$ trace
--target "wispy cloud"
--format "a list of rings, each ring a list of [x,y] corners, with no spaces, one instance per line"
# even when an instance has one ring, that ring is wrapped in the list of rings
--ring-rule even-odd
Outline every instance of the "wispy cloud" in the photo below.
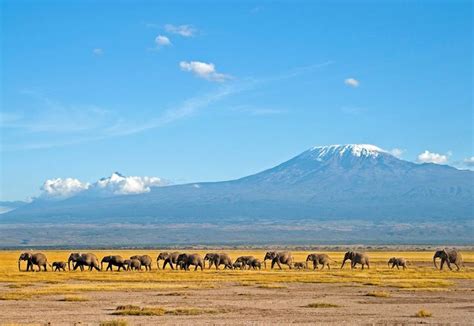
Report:
[[[448,162],[450,153],[446,155],[441,154],[432,152],[425,150],[425,151],[419,154],[417,158],[419,162],[424,163],[428,163],[443,164]]]
[[[354,88],[358,87],[360,83],[357,79],[353,78],[348,78],[344,80],[344,83],[349,86]]]
[[[94,55],[99,56],[103,55],[104,52],[102,48],[94,48],[92,52],[93,52]]]
[[[24,90],[23,94],[31,97],[37,102],[29,112],[3,110],[0,115],[0,128],[8,130],[8,139],[4,137],[1,151],[8,151],[42,149],[73,145],[115,137],[130,135],[161,127],[168,124],[195,116],[210,106],[242,92],[247,92],[272,83],[310,73],[333,62],[329,62],[301,67],[279,74],[258,78],[244,78],[232,80],[228,83],[219,85],[212,91],[186,99],[180,105],[166,109],[153,116],[122,117],[116,112],[111,111],[92,105],[65,105],[38,92]],[[284,111],[273,108],[247,106],[246,111],[249,115],[269,115],[283,113]]]
[[[172,44],[170,40],[167,36],[162,35],[158,35],[155,39],[155,42],[158,47],[168,46]]]
[[[405,150],[399,148],[395,148],[389,151],[389,153],[390,153],[394,156],[398,158],[402,158],[401,157],[405,151]]]
[[[189,62],[185,61],[181,61],[179,64],[181,70],[193,73],[196,76],[210,81],[223,82],[232,78],[230,75],[223,74],[216,71],[214,63],[208,63],[197,61],[191,61]]]
[[[467,158],[463,160],[463,164],[468,167],[474,167],[474,156]]]
[[[246,105],[242,105],[242,106],[233,107],[232,110],[236,112],[244,113],[253,116],[262,116],[279,115],[287,112],[284,110],[276,109],[274,108],[258,107]]]
[[[191,25],[180,25],[166,24],[164,27],[166,31],[166,32],[179,35],[185,37],[190,37],[194,36],[197,32],[197,29],[195,28]]]

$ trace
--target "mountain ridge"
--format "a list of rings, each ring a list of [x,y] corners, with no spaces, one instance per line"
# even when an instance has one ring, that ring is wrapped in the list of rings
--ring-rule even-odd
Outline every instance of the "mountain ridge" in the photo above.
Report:
[[[95,222],[115,221],[145,223],[169,221],[206,222],[265,219],[273,221],[339,219],[395,220],[408,221],[415,219],[441,219],[445,218],[466,220],[473,218],[474,172],[456,169],[449,166],[433,164],[418,164],[402,160],[373,145],[363,144],[316,146],[272,168],[234,180],[215,182],[199,182],[187,184],[153,187],[146,193],[100,197],[79,195],[51,203],[37,201],[0,216],[0,222],[27,221],[37,222],[66,220],[70,221]]]

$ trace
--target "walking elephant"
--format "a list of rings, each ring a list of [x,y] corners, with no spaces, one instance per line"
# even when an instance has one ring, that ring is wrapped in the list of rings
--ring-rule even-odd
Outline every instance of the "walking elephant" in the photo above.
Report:
[[[71,253],[68,259],[68,269],[69,271],[71,266],[70,265],[72,261],[73,263],[73,270],[75,270],[79,267],[83,272],[84,270],[84,266],[85,266],[89,267],[89,271],[92,271],[94,269],[99,270],[97,271],[101,270],[98,259],[95,254],[89,253]]]
[[[247,265],[248,263],[249,268],[253,268],[254,270],[258,269],[261,270],[261,265],[262,267],[261,261],[258,259],[254,258],[249,260],[248,259]]]
[[[264,258],[264,264],[266,269],[266,260],[272,260],[271,269],[273,269],[274,265],[277,264],[280,269],[282,269],[281,264],[285,264],[289,266],[290,270],[292,268],[293,260],[293,258],[290,252],[267,252]]]
[[[45,272],[46,270],[47,272],[47,265],[51,266],[47,261],[47,260],[46,256],[42,253],[33,253],[24,252],[19,256],[18,263],[18,267],[20,272],[21,270],[20,262],[23,261],[27,261],[27,267],[26,271],[30,271],[30,267],[32,272],[33,270],[34,272],[34,265],[38,266],[38,271],[41,271],[41,267],[43,267]]]
[[[140,261],[142,267],[143,265],[147,271],[152,269],[152,258],[148,255],[136,255],[130,257],[131,260],[136,259]]]
[[[67,263],[65,262],[53,262],[52,265],[53,270],[56,271],[66,271]]]
[[[442,250],[436,251],[433,257],[433,262],[436,269],[438,269],[437,262],[436,264],[436,259],[441,259],[441,263],[439,269],[442,270],[445,263],[446,263],[449,269],[452,270],[451,265],[452,264],[456,265],[458,272],[460,269],[460,267],[464,265],[461,253],[456,249],[446,249]]]
[[[326,265],[329,271],[330,269],[330,263],[332,262],[336,263],[326,254],[318,254],[314,253],[308,255],[306,261],[306,268],[310,260],[313,264],[313,270],[318,269],[318,265],[322,265],[322,270]]]
[[[101,262],[101,269],[103,269],[103,265],[104,263],[108,263],[106,270],[107,272],[110,268],[110,271],[113,271],[113,266],[117,266],[119,271],[122,269],[126,270],[127,269],[127,265],[123,257],[119,255],[110,255],[104,257]]]
[[[158,256],[156,261],[157,263],[157,267],[159,270],[159,262],[160,260],[164,260],[163,267],[161,268],[165,269],[166,265],[169,264],[172,270],[175,267],[172,265],[177,263],[178,256],[181,254],[178,252],[174,252],[170,253],[166,252],[161,252]]]
[[[209,261],[209,270],[214,264],[216,268],[216,270],[219,269],[219,265],[224,265],[224,269],[228,268],[229,269],[233,269],[232,265],[232,261],[229,255],[228,255],[224,253],[207,253],[204,258],[203,264],[204,262],[204,265],[206,261]]]
[[[251,265],[251,261],[255,260],[256,258],[253,256],[240,256],[235,260],[234,264],[240,264],[240,268],[242,269],[246,269],[247,265],[250,269]]]
[[[133,259],[128,259],[124,260],[124,264],[126,267],[127,268],[123,267],[127,270],[137,270],[137,271],[141,270],[141,266],[142,266],[141,262],[139,259],[135,259],[131,258]]]
[[[351,260],[351,269],[355,268],[357,264],[361,264],[362,265],[362,269],[364,269],[364,266],[367,265],[367,268],[370,268],[370,264],[368,255],[364,253],[362,253],[351,251],[347,251],[349,252],[346,252],[341,266],[341,270],[344,267],[346,260]]]
[[[408,268],[407,267],[407,261],[403,258],[399,258],[393,257],[391,258],[390,258],[388,262],[388,266],[392,265],[391,267],[392,269],[396,266],[398,270],[401,266],[404,269]]]
[[[195,271],[200,267],[202,271],[203,269],[204,263],[202,257],[198,254],[180,254],[178,257],[177,261],[177,265],[181,265],[186,271],[188,271],[190,266],[193,265],[195,266]]]

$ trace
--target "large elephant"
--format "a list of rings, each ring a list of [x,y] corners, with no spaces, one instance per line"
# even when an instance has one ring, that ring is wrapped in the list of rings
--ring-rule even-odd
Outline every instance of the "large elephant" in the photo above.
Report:
[[[224,253],[207,253],[204,258],[203,264],[204,263],[205,265],[205,261],[209,261],[209,270],[214,264],[216,268],[216,270],[219,269],[219,265],[224,265],[224,269],[228,268],[229,269],[233,269],[232,265],[232,261],[229,255],[228,255]]]
[[[34,265],[38,265],[38,271],[41,271],[41,267],[43,267],[45,272],[46,270],[47,272],[47,265],[51,266],[47,261],[47,260],[46,256],[42,253],[33,253],[24,252],[19,256],[18,263],[18,267],[20,272],[21,270],[20,262],[23,261],[27,261],[27,267],[26,271],[30,271],[28,270],[34,271]]]
[[[148,255],[137,255],[129,257],[131,260],[136,259],[140,261],[142,267],[143,265],[147,271],[152,269],[152,258]]]
[[[113,271],[113,266],[117,266],[119,272],[122,268],[125,270],[127,269],[127,265],[123,257],[119,255],[110,255],[104,257],[101,262],[101,267],[103,270],[103,263],[108,263],[106,270],[107,272],[110,268],[110,271]]]
[[[332,262],[336,263],[326,254],[317,254],[313,253],[308,255],[306,261],[306,268],[310,260],[313,264],[313,270],[318,269],[318,265],[322,265],[322,270],[326,265],[329,270],[330,268],[330,263]]]
[[[293,258],[290,252],[267,252],[264,258],[264,264],[266,269],[266,260],[272,260],[271,269],[273,269],[274,265],[277,264],[280,269],[282,269],[281,264],[285,264],[289,266],[290,270],[292,268],[293,260]]]
[[[174,252],[170,253],[166,252],[161,252],[158,256],[156,261],[157,263],[157,267],[159,270],[159,262],[160,260],[164,260],[163,267],[161,268],[165,269],[166,265],[169,264],[172,270],[175,267],[172,265],[177,263],[178,256],[181,254],[178,252]]]
[[[401,266],[404,269],[408,268],[407,267],[407,261],[403,258],[391,257],[388,262],[388,266],[392,265],[391,267],[392,269],[396,266],[398,270]]]
[[[458,272],[460,269],[460,267],[464,265],[461,253],[456,249],[446,249],[442,250],[436,251],[433,257],[433,262],[436,269],[438,269],[438,267],[436,261],[437,257],[441,259],[440,271],[441,269],[442,271],[444,263],[446,263],[449,269],[452,270],[451,265],[452,264],[456,265]]]
[[[178,257],[177,261],[177,265],[183,266],[182,267],[187,271],[189,270],[189,266],[194,265],[195,267],[195,271],[200,267],[202,271],[203,269],[204,263],[202,257],[198,254],[180,254]]]
[[[240,256],[235,260],[234,264],[241,264],[241,269],[245,269],[248,265],[249,269],[251,266],[251,261],[255,260],[256,258],[253,256]]]
[[[364,269],[364,266],[367,265],[367,268],[370,268],[370,264],[368,255],[364,253],[362,253],[351,251],[347,251],[349,252],[346,252],[341,266],[341,270],[343,268],[346,261],[347,260],[351,260],[351,269],[355,268],[357,263],[362,265],[362,269]]]
[[[92,271],[92,269],[101,270],[98,259],[95,254],[89,253],[71,253],[68,259],[68,268],[70,271],[70,266],[71,260],[73,263],[73,270],[75,270],[79,267],[83,272],[85,266],[89,267],[89,271]]]

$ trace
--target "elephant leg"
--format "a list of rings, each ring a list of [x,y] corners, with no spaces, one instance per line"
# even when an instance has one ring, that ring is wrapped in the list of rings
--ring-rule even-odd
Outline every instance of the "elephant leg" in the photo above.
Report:
[[[456,263],[453,264],[456,266],[458,272],[460,269],[460,268],[458,264]]]
[[[330,264],[328,262],[327,267],[329,271],[330,269]]]
[[[396,268],[397,266],[397,270],[399,270],[399,265],[397,263]]]
[[[47,270],[47,265],[46,264],[44,265],[43,266],[45,273]]]
[[[273,269],[275,264],[275,262],[276,261],[272,260],[271,269]]]
[[[443,258],[441,261],[440,268],[440,270],[443,270],[443,268],[445,261]]]
[[[280,262],[277,260],[276,262],[280,270],[282,269]]]

